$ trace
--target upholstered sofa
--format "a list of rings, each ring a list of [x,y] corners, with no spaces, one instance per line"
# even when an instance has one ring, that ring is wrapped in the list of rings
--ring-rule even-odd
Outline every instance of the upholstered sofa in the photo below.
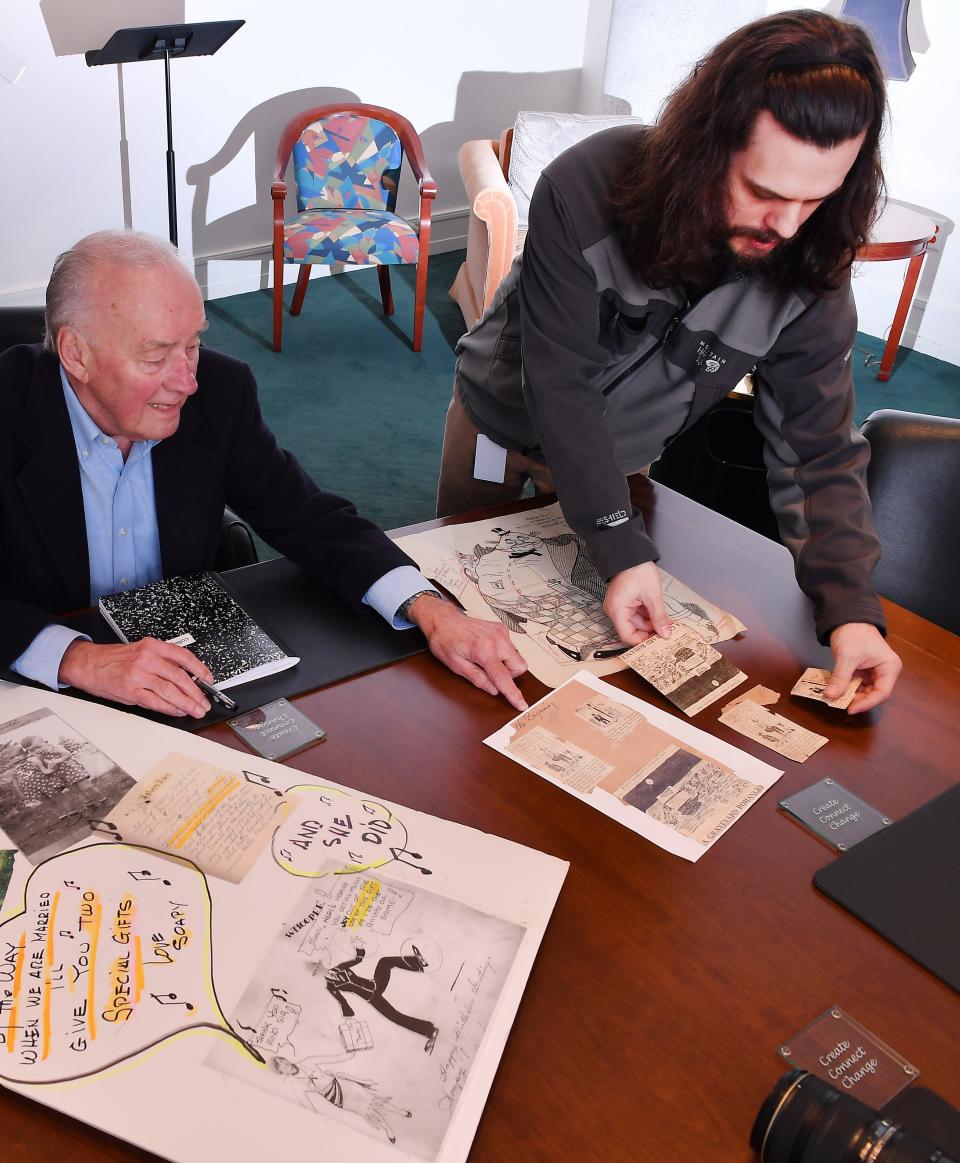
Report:
[[[470,140],[459,149],[458,164],[470,207],[466,257],[449,292],[459,305],[468,327],[472,327],[490,304],[499,285],[523,246],[526,230],[526,213],[539,172],[562,151],[595,131],[639,119],[619,116],[595,116],[521,111],[514,127],[507,128],[499,139]]]

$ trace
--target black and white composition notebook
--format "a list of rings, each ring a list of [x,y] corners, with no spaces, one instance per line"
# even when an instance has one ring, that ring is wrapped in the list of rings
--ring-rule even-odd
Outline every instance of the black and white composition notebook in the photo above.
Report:
[[[299,658],[288,654],[240,605],[215,573],[201,571],[158,581],[133,590],[103,596],[98,603],[101,613],[117,635],[128,644],[149,636],[187,647],[208,666],[214,676],[214,686],[224,689],[290,668],[300,662]]]

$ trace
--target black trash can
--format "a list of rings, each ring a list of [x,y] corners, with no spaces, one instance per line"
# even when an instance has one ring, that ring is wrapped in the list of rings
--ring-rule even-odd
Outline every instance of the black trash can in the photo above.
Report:
[[[668,486],[713,510],[776,541],[780,540],[777,523],[770,505],[763,459],[763,440],[753,421],[753,397],[730,396],[690,428],[672,440],[650,470],[651,479]]]

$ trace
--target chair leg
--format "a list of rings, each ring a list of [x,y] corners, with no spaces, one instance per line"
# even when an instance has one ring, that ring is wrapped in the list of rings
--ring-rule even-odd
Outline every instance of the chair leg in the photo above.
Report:
[[[311,272],[311,266],[307,263],[302,264],[298,273],[297,282],[291,306],[290,312],[292,316],[299,316],[302,308]]]
[[[421,242],[421,246],[418,259],[417,268],[415,298],[413,348],[414,352],[421,352],[427,280],[429,253],[429,247]]]
[[[876,379],[882,382],[889,380],[898,352],[901,337],[909,312],[926,253],[926,248],[922,253],[910,259],[889,336],[884,348],[880,365]]]
[[[380,264],[377,268],[380,293],[384,314],[387,316],[393,315],[395,310],[391,286],[389,266]]]

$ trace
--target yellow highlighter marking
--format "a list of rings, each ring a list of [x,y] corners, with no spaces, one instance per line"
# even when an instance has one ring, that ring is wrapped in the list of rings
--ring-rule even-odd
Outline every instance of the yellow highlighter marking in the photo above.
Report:
[[[381,881],[368,880],[361,891],[353,907],[345,920],[344,928],[352,928],[361,926],[367,914],[379,895],[382,887]]]
[[[209,789],[210,797],[168,840],[168,847],[173,848],[182,848],[202,824],[226,798],[242,786],[243,781],[233,776],[223,776],[214,782]]]

